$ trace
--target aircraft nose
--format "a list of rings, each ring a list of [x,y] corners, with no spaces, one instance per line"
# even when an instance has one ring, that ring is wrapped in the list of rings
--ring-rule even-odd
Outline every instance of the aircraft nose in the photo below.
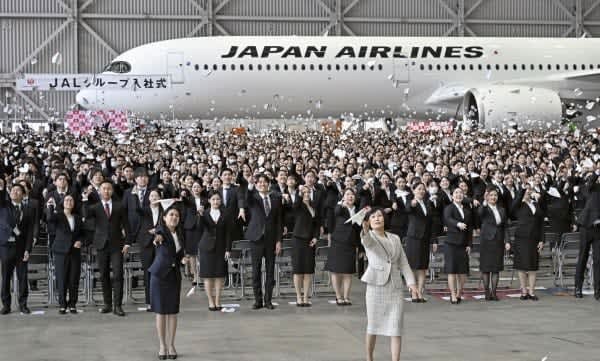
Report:
[[[76,102],[80,107],[84,109],[84,110],[93,108],[95,99],[94,92],[95,91],[86,90],[82,90],[77,93],[76,98]]]

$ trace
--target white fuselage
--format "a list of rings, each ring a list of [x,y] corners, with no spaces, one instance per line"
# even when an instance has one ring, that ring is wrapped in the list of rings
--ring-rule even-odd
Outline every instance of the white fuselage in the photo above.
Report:
[[[134,112],[141,116],[156,117],[160,114],[186,119],[190,117],[205,119],[226,118],[320,118],[350,116],[363,119],[404,117],[435,120],[454,116],[465,90],[497,84],[509,84],[546,88],[557,92],[561,99],[594,99],[600,95],[600,82],[587,78],[565,79],[565,75],[600,73],[600,39],[489,38],[395,37],[211,37],[178,39],[149,44],[127,51],[114,60],[129,62],[132,71],[124,75],[164,74],[170,77],[171,83],[168,89],[134,91],[130,88],[113,90],[89,89],[81,91],[77,98],[79,104],[91,110],[119,109]]]

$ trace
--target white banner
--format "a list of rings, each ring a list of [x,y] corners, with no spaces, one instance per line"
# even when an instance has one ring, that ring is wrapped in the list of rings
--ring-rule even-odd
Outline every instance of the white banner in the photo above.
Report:
[[[88,88],[93,89],[127,90],[131,91],[146,90],[154,90],[167,89],[171,87],[170,75],[122,75],[116,74],[112,75],[100,74],[24,74],[23,78],[18,78],[16,81],[17,90],[24,91],[31,91],[35,90],[44,91],[77,91]]]

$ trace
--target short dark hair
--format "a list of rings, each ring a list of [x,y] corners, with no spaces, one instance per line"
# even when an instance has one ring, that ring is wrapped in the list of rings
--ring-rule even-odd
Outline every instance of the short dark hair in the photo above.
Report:
[[[26,194],[26,190],[24,186],[18,183],[11,185],[11,190],[16,187],[20,188],[23,194]]]
[[[365,220],[369,221],[370,216],[378,212],[380,212],[382,215],[384,219],[384,227],[385,225],[385,213],[383,208],[379,207],[373,207],[375,208],[371,208],[365,215],[364,221]]]
[[[224,173],[227,172],[231,173],[233,176],[233,170],[230,168],[225,168],[221,170],[220,175],[221,176],[223,176]]]
[[[145,167],[139,167],[135,169],[134,176],[136,178],[140,177],[144,177],[144,176],[148,177],[148,173]]]
[[[270,183],[270,179],[269,176],[263,173],[259,174],[256,178],[257,183],[260,179],[266,180],[265,181],[268,183]]]

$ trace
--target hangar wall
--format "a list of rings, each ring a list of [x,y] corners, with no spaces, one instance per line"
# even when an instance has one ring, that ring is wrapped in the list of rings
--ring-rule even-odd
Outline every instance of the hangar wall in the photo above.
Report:
[[[116,55],[138,45],[173,38],[197,36],[258,35],[321,35],[364,36],[446,36],[575,37],[600,35],[600,0],[168,0],[2,0],[0,4],[0,120],[26,119],[43,121],[61,117],[75,102],[75,92],[18,92],[14,87],[16,78],[22,73],[97,73]],[[51,57],[58,52],[62,57],[61,64],[52,64]]]

